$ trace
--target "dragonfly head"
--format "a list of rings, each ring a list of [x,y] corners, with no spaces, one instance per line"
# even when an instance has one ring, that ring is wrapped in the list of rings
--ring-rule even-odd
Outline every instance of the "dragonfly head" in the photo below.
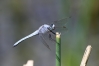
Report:
[[[50,25],[50,26],[53,31],[55,29],[55,25],[53,24]]]

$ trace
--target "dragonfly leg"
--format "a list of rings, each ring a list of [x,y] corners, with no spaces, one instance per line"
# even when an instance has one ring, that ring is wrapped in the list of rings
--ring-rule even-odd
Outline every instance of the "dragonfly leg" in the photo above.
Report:
[[[56,35],[56,33],[54,31],[50,30],[50,28],[47,29],[53,34]]]
[[[57,42],[56,41],[56,40],[52,38],[51,34],[49,34],[49,39],[55,42],[55,43],[59,43]]]
[[[55,42],[56,42],[52,37],[50,33],[49,35],[49,39]]]

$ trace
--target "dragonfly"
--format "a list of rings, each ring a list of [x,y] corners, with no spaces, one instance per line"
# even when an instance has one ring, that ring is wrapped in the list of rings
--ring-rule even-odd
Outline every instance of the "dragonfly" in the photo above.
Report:
[[[43,40],[43,44],[49,49],[50,49],[49,45],[48,45],[43,36],[44,34],[48,33],[50,39],[53,40],[52,37],[52,35],[50,34],[56,35],[56,33],[54,32],[58,31],[62,31],[60,30],[64,31],[67,30],[66,26],[66,22],[67,18],[71,18],[69,17],[65,17],[65,18],[58,20],[52,22],[54,23],[50,24],[44,24],[41,26],[36,30],[32,33],[24,37],[16,42],[13,46],[14,47],[15,47],[23,41],[29,38],[37,35]]]

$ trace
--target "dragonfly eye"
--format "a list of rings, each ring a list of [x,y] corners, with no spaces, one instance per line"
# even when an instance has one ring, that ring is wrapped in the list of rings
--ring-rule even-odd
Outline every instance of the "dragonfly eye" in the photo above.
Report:
[[[55,29],[55,25],[53,24],[52,24],[49,26],[53,29]]]

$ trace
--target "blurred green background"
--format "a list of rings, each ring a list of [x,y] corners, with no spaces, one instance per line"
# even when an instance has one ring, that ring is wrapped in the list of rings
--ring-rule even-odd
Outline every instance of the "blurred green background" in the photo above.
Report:
[[[55,49],[55,44],[48,41],[49,44],[52,50],[52,52],[44,46],[38,37],[36,36],[33,37],[24,41],[14,48],[12,47],[15,42],[25,36],[31,33],[37,29],[42,25],[46,23],[50,23],[55,20],[61,19],[62,18],[71,16],[71,17],[68,21],[66,27],[67,25],[68,30],[65,34],[61,36],[62,42],[62,52],[61,50],[62,56],[62,66],[80,66],[80,63],[84,52],[87,45],[92,45],[92,50],[87,66],[99,66],[99,47],[98,49],[99,40],[99,0],[0,0],[0,66],[21,66],[27,62],[27,60],[34,60],[34,66],[55,66],[55,53],[54,55]]]

